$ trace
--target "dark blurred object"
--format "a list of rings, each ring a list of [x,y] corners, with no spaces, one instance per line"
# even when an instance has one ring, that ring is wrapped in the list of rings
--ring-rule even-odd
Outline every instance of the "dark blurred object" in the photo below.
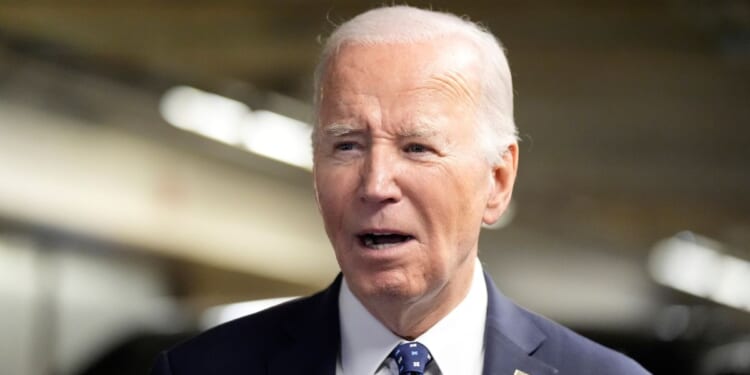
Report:
[[[645,368],[656,375],[669,374],[680,374],[684,375],[697,374],[695,370],[698,368],[697,361],[702,348],[697,342],[685,340],[666,342],[653,337],[649,337],[601,332],[580,332],[595,341],[626,354],[637,361]]]
[[[196,332],[188,332],[165,334],[143,332],[129,337],[105,351],[103,355],[93,360],[91,364],[77,374],[82,375],[122,375],[147,374],[153,364],[158,353],[194,335]]]

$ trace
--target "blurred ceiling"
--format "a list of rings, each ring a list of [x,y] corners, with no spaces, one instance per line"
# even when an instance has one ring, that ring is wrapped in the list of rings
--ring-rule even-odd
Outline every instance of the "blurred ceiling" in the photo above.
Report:
[[[521,170],[516,195],[517,213],[513,224],[549,236],[549,243],[569,243],[561,249],[581,244],[641,260],[654,242],[687,228],[733,245],[735,251],[750,257],[750,112],[750,0],[551,1],[410,1],[414,5],[463,14],[488,26],[505,44],[514,74],[517,122],[522,136]],[[86,70],[131,86],[158,92],[174,84],[189,84],[239,99],[254,97],[247,92],[277,92],[309,103],[312,72],[321,41],[337,23],[382,1],[275,1],[83,1],[26,0],[0,2],[0,39],[5,55],[53,63],[75,70]],[[513,243],[514,234],[490,232],[483,239],[483,248],[503,247],[499,243]],[[309,187],[309,175],[292,172],[284,176],[295,184]],[[13,59],[6,59],[0,82],[13,80]],[[246,158],[238,161],[259,169],[260,161]],[[163,137],[162,142],[176,142],[173,137]],[[131,125],[143,132],[143,125]]]
[[[550,222],[548,229],[565,233],[581,226],[570,219],[584,220],[604,237],[649,238],[682,229],[693,229],[737,241],[735,232],[747,233],[750,207],[750,175],[746,166],[750,158],[750,3],[746,1],[547,1],[417,1],[412,3],[464,14],[487,25],[506,45],[514,74],[517,98],[517,120],[523,139],[522,168],[518,191],[520,219]],[[321,40],[336,24],[379,2],[349,1],[120,1],[73,1],[29,0],[0,2],[0,34],[6,45],[16,51],[70,65],[85,66],[131,82],[149,83],[158,77],[163,82],[188,83],[230,95],[246,85],[309,100],[311,74]]]

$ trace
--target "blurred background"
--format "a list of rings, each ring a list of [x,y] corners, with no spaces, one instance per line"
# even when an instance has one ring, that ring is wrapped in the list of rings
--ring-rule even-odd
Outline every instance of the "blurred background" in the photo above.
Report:
[[[321,40],[339,23],[381,1],[172,1],[0,0],[0,373],[13,375],[146,373],[158,351],[192,334],[257,307],[230,303],[309,294],[331,283],[338,270],[316,210],[311,185],[309,149],[311,78]],[[515,83],[517,123],[522,137],[519,178],[512,207],[498,227],[484,229],[479,257],[504,293],[522,304],[634,357],[656,374],[750,374],[750,30],[750,0],[532,1],[409,1],[464,15],[489,27],[506,45]]]

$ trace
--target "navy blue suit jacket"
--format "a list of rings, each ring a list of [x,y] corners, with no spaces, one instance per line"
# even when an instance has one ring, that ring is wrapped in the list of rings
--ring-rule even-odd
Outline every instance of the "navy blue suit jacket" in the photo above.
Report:
[[[160,354],[151,375],[222,375],[245,374],[282,375],[317,374],[334,375],[340,344],[338,297],[341,280],[340,274],[330,287],[312,296],[288,302],[261,312],[221,325]],[[635,362],[625,356],[593,342],[558,324],[518,307],[497,290],[489,276],[485,275],[488,292],[488,312],[485,331],[485,346],[484,375],[513,375],[516,369],[531,375],[635,375],[648,373]]]

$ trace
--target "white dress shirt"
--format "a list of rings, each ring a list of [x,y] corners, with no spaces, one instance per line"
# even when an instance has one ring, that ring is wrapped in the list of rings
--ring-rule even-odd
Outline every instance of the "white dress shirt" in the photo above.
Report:
[[[484,349],[484,334],[487,306],[487,291],[481,265],[478,258],[475,262],[473,279],[467,296],[447,315],[414,341],[418,341],[428,348],[433,358],[425,374],[430,375],[481,375],[483,367]],[[389,366],[392,360],[385,361],[389,354],[397,344],[407,341],[397,336],[371,315],[353,294],[344,277],[339,296],[339,305],[341,336],[341,346],[337,366],[336,375],[393,375]]]

